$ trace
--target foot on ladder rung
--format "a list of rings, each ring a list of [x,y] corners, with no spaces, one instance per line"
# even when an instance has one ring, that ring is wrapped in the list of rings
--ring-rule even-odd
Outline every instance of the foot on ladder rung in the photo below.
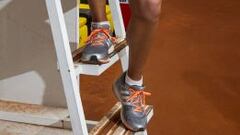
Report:
[[[82,54],[83,48],[80,48],[76,50],[72,53],[73,57],[73,60],[75,64],[76,74],[76,75],[80,74],[93,75],[97,75],[97,76],[104,72],[106,70],[119,60],[120,57],[124,57],[122,56],[117,54],[123,51],[127,51],[124,49],[127,49],[127,44],[126,40],[122,39],[117,39],[116,45],[115,43],[114,46],[114,51],[108,55],[110,55],[110,62],[106,64],[98,65],[82,63],[80,59]],[[127,54],[125,53],[121,53],[125,55]]]
[[[126,135],[132,135],[130,134],[139,135],[145,135],[146,133],[146,131],[138,132],[133,132],[129,130],[126,128],[125,127],[121,121],[120,116],[121,103],[119,102],[114,105],[114,106],[99,122],[94,128],[92,128],[89,134],[90,135]],[[149,122],[153,115],[153,107],[149,105],[148,105],[146,109],[147,109],[147,118],[148,122]]]

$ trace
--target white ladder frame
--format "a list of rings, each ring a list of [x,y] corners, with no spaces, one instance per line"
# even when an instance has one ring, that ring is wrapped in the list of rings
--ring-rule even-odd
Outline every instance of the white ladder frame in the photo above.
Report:
[[[121,52],[118,53],[119,55],[115,57],[112,63],[106,66],[97,66],[85,65],[87,64],[81,65],[81,64],[76,66],[73,61],[67,31],[62,7],[61,0],[45,0],[49,16],[50,23],[56,52],[61,76],[68,108],[70,116],[73,133],[75,135],[88,135],[88,132],[84,112],[80,95],[79,90],[80,84],[78,80],[81,74],[87,74],[96,72],[96,74],[90,74],[93,75],[98,75],[100,74],[114,63],[119,59],[121,60],[122,68],[125,72],[128,68],[128,64],[129,50],[128,46],[124,48]],[[109,0],[109,2],[113,17],[116,36],[121,39],[125,39],[126,35],[125,29],[120,8],[120,4],[118,0]],[[87,70],[84,72],[83,68],[83,66]],[[96,70],[102,71],[97,73]]]
[[[55,47],[61,76],[63,84],[64,90],[65,95],[69,112],[72,126],[72,128],[74,135],[87,135],[88,133],[83,109],[77,80],[78,80],[75,73],[74,63],[73,63],[71,51],[65,22],[61,2],[60,0],[46,0],[47,9],[48,11],[51,28]]]

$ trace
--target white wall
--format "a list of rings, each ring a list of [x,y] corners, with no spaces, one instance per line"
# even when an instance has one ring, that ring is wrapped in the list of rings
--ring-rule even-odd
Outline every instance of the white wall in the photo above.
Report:
[[[57,63],[56,58],[50,27],[48,23],[48,17],[45,5],[45,0],[0,0],[0,100],[8,100],[29,103],[58,106],[66,106],[60,75],[58,74],[56,63]],[[68,32],[71,43],[78,42],[76,33],[77,31],[77,19],[78,14],[76,6],[76,0],[62,0],[64,7],[65,17],[67,21]]]

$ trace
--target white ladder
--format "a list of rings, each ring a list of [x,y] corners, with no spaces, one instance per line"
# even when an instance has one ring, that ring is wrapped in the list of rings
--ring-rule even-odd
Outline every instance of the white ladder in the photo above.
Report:
[[[72,128],[74,135],[88,135],[87,124],[85,119],[84,112],[80,95],[79,90],[80,86],[79,81],[80,74],[93,75],[99,76],[102,73],[117,61],[120,59],[123,71],[126,71],[128,68],[128,55],[129,48],[127,46],[121,50],[118,54],[113,56],[108,64],[98,65],[91,65],[80,63],[74,63],[71,51],[65,23],[62,6],[61,4],[61,0],[45,0],[46,2],[48,12],[51,26],[52,33],[54,41],[58,62],[59,67],[62,80],[64,88],[64,92],[66,97],[68,109],[69,111]],[[125,28],[123,22],[119,1],[117,0],[109,0],[109,3],[113,18],[114,22],[115,33],[118,39],[125,39],[126,35]],[[143,133],[146,134],[146,132]]]

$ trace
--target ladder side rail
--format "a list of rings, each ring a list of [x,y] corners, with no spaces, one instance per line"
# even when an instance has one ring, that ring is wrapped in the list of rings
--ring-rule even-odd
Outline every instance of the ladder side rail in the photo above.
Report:
[[[82,105],[78,84],[75,73],[74,64],[72,58],[72,56],[68,37],[64,18],[61,2],[61,0],[45,0],[49,16],[51,27],[54,43],[60,70],[62,80],[64,88],[65,95],[67,102],[69,112],[72,126],[74,135],[86,135],[88,134],[87,129],[86,122]]]
[[[118,38],[122,38],[123,40],[126,36],[126,33],[124,24],[121,11],[120,4],[119,0],[107,0],[109,1],[109,5],[111,10],[113,21],[115,33],[117,37]]]
[[[77,34],[76,39],[77,37],[76,41],[78,41],[75,47],[76,47],[77,50],[79,46],[80,41],[79,43],[80,31],[79,27],[80,21],[79,16],[80,10],[79,9],[81,2],[80,0],[77,0],[76,4],[77,2],[77,13],[76,17],[77,15],[76,21],[77,19],[76,23],[77,21],[76,27],[77,31],[76,29],[76,36]],[[76,78],[78,83],[79,93],[80,91],[80,74],[76,74]]]
[[[119,0],[108,0],[109,2],[110,7],[112,15],[114,27],[115,33],[118,39],[119,38],[125,39],[126,37],[126,33],[124,24]],[[125,71],[128,69],[129,63],[129,48],[127,45],[123,50],[118,53],[120,56],[121,63],[122,67],[122,70]]]

